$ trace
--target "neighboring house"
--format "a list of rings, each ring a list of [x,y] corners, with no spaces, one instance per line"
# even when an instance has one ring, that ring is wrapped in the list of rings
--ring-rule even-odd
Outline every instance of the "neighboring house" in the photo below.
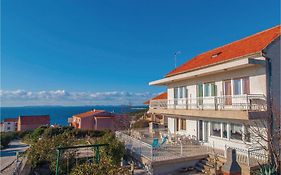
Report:
[[[124,127],[129,124],[124,119],[127,117],[124,115],[119,115],[105,111],[106,110],[97,110],[93,109],[93,110],[79,114],[75,115],[67,121],[71,122],[71,126],[72,126],[79,129],[88,130],[106,130],[104,129],[115,130]]]
[[[32,116],[19,116],[18,121],[17,131],[20,131],[33,130],[41,126],[49,126],[50,124],[50,116],[48,115],[34,115]]]
[[[17,125],[18,119],[16,118],[7,118],[3,120],[5,121],[3,122],[1,122],[0,129],[1,132],[4,132],[17,131]]]
[[[165,125],[166,127],[167,123],[167,118],[164,117],[164,115],[160,114],[151,113],[149,110],[146,115],[146,120],[148,120],[149,122],[153,122],[163,125]],[[158,95],[145,102],[144,103],[144,104],[149,105],[150,108],[154,108],[153,103],[150,105],[150,101],[155,101],[156,99],[158,103],[159,102],[155,107],[159,107],[159,105],[162,106],[160,105],[166,106],[167,96],[167,92],[163,92]],[[159,103],[163,102],[162,103],[162,104]]]

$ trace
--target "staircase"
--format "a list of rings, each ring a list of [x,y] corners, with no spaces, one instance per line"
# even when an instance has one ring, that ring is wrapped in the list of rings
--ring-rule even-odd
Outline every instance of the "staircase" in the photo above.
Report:
[[[209,157],[202,159],[195,165],[195,169],[200,172],[202,172],[209,175],[215,175],[215,167],[214,156],[212,156],[210,155]],[[221,168],[223,164],[221,161],[217,160],[217,166],[216,171],[217,169],[217,175],[221,174],[220,171]]]

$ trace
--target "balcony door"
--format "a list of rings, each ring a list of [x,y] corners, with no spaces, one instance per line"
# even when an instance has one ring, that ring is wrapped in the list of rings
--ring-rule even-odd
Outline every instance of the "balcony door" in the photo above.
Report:
[[[225,105],[232,105],[232,92],[231,85],[232,87],[231,82],[231,80],[225,80],[224,83],[224,89],[225,101]]]
[[[197,87],[197,102],[199,106],[202,106],[203,104],[203,84],[198,84]]]

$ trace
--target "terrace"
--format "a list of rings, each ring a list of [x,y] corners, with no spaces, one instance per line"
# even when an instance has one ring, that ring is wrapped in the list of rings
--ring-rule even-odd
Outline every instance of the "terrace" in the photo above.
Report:
[[[124,143],[127,150],[133,155],[140,159],[144,158],[151,163],[186,158],[191,158],[206,157],[211,154],[211,155],[215,155],[224,159],[226,158],[226,149],[232,146],[225,146],[225,150],[219,150],[213,148],[212,144],[208,143],[204,143],[197,141],[195,137],[190,136],[186,136],[178,134],[170,134],[166,128],[149,130],[149,128],[139,130],[121,131],[116,131],[116,135],[118,139]],[[267,161],[267,156],[262,148],[253,148],[249,147],[248,149],[234,148],[237,152],[237,162],[250,166],[254,166]],[[159,140],[159,145],[155,146],[154,142],[155,138]],[[163,143],[165,136],[167,139],[165,143]]]

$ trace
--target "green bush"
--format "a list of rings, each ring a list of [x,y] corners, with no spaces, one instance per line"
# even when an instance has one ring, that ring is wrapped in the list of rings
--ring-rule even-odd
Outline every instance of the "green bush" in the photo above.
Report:
[[[1,149],[6,148],[12,140],[16,139],[17,137],[17,133],[15,132],[2,132],[0,133],[1,143]]]
[[[28,151],[28,160],[31,164],[33,168],[39,166],[43,163],[44,163],[48,162],[50,165],[50,169],[54,172],[55,172],[56,158],[56,151],[57,147],[61,146],[62,147],[73,145],[75,142],[75,138],[73,137],[67,136],[66,134],[62,134],[60,135],[54,136],[50,138],[44,138],[40,140],[38,140],[36,144],[31,145],[30,149]],[[59,174],[63,174],[61,169],[61,173]],[[63,166],[59,167],[62,169]]]
[[[102,152],[102,156],[106,158],[108,161],[110,163],[114,165],[120,165],[121,158],[123,158],[125,154],[125,148],[124,144],[117,139],[116,138],[114,134],[110,132],[106,132],[98,141],[100,143],[106,143],[110,145],[107,147],[103,147]]]
[[[71,175],[108,175],[129,175],[129,170],[125,168],[116,165],[110,164],[110,163],[106,161],[103,161],[99,164],[92,164],[86,163],[76,166],[71,173]]]

